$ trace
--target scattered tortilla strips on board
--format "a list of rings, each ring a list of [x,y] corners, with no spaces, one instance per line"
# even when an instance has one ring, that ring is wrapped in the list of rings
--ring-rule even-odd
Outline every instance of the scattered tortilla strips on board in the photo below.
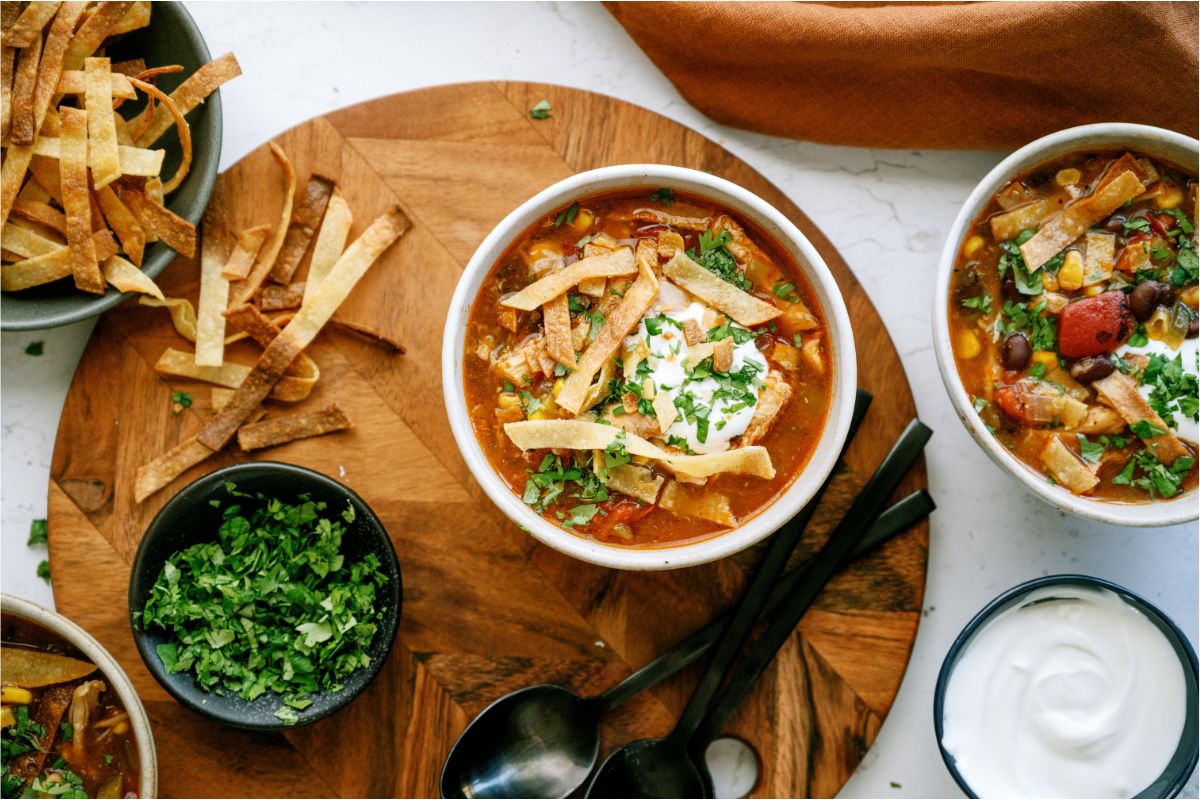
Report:
[[[282,332],[279,324],[266,316],[256,306],[244,305],[228,311],[225,315],[232,328],[248,336],[265,349]],[[285,379],[278,384],[272,396],[278,397],[277,392],[292,392],[285,387],[299,379],[314,385],[320,376],[320,369],[307,353],[302,352],[285,371]]]
[[[310,244],[330,200],[334,186],[334,181],[314,173],[308,181],[304,194],[293,212],[284,240],[271,272],[271,279],[280,284],[289,284]]]
[[[664,274],[685,290],[725,313],[740,325],[751,327],[765,323],[781,315],[782,310],[734,286],[698,264],[681,251],[677,250],[672,258],[663,267]]]
[[[247,451],[275,446],[300,439],[313,437],[350,428],[352,423],[335,402],[323,410],[285,417],[279,417],[241,426],[236,434],[240,450]]]
[[[323,220],[313,248],[306,280],[304,302],[306,302],[343,252],[353,220],[353,213],[336,186],[328,202]]]
[[[286,186],[280,224],[275,228],[270,242],[261,249],[253,268],[245,279],[237,282],[231,287],[230,306],[237,306],[248,303],[259,290],[266,278],[270,273],[286,236],[292,209],[296,185],[296,174],[291,161],[281,147],[273,141],[268,144],[270,152],[283,172]]]
[[[638,271],[632,250],[624,247],[615,251],[581,259],[562,269],[554,271],[501,301],[502,305],[525,311],[531,311],[565,293],[581,281],[589,278],[631,275]]]
[[[260,304],[263,311],[291,310],[300,308],[305,293],[306,285],[305,281],[301,281],[287,285],[269,285],[262,288],[260,295]]]
[[[232,254],[223,269],[223,275],[231,281],[244,279],[248,274],[266,238],[274,228],[269,224],[263,224],[244,230],[238,234],[237,243]]]
[[[353,321],[332,317],[328,323],[335,329],[344,331],[376,345],[381,346],[393,353],[405,354],[406,349],[400,341],[387,333]]]
[[[229,294],[229,282],[221,272],[229,256],[228,233],[225,218],[223,179],[219,179],[203,217],[202,229],[200,269],[200,286],[197,313],[195,361],[198,366],[220,367],[224,360],[225,318]]]
[[[167,308],[176,332],[189,341],[195,343],[197,334],[197,318],[194,306],[188,299],[175,297],[166,298],[160,301],[150,297],[143,297],[138,300],[140,304],[146,306]]]
[[[165,298],[159,288],[150,277],[136,266],[127,260],[118,256],[112,256],[102,262],[104,279],[120,292],[135,292],[151,296],[165,303]]]
[[[215,453],[200,443],[193,436],[155,459],[138,467],[135,474],[134,495],[136,502],[140,502],[164,487],[177,477]]]
[[[394,208],[374,221],[346,250],[314,293],[279,336],[268,345],[251,374],[241,383],[229,404],[210,419],[197,438],[214,451],[224,447],[253,410],[268,394],[292,362],[311,342],[345,299],[361,277],[380,255],[410,227],[408,219],[399,208]]]

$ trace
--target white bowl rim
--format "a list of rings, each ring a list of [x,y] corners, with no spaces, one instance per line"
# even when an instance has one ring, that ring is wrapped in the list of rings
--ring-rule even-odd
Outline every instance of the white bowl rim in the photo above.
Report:
[[[948,233],[939,263],[933,313],[933,342],[941,376],[957,415],[974,439],[995,463],[1032,493],[1055,508],[1088,520],[1134,527],[1159,527],[1194,521],[1200,516],[1195,489],[1168,501],[1158,501],[1141,504],[1118,503],[1077,496],[1049,483],[1045,477],[1009,453],[986,428],[971,404],[971,399],[959,379],[950,339],[948,303],[951,276],[961,241],[989,198],[1006,181],[1038,164],[1075,150],[1104,147],[1118,148],[1123,145],[1161,153],[1168,150],[1177,154],[1190,153],[1194,162],[1200,155],[1200,142],[1183,134],[1151,126],[1131,123],[1095,123],[1058,131],[1031,142],[1006,157],[981,180],[966,199]]]
[[[663,164],[623,164],[583,171],[554,183],[517,207],[488,234],[470,259],[459,280],[448,311],[442,350],[443,394],[452,432],[467,466],[489,497],[512,521],[546,545],[589,564],[632,570],[663,570],[699,565],[732,555],[767,537],[795,514],[815,493],[834,468],[849,431],[857,383],[856,358],[852,326],[839,288],[819,252],[788,218],[760,197],[734,183],[705,172]],[[700,541],[673,547],[637,549],[611,546],[567,532],[530,510],[495,472],[475,437],[462,392],[462,369],[467,318],[481,282],[507,247],[537,219],[568,202],[597,192],[645,186],[660,186],[708,196],[755,221],[795,259],[816,294],[829,331],[835,380],[824,430],[808,463],[782,494],[743,525]]]
[[[29,620],[61,636],[93,662],[117,693],[130,716],[139,758],[139,798],[157,798],[157,771],[156,748],[150,723],[142,702],[126,673],[115,659],[98,641],[79,625],[60,613],[28,600],[10,594],[0,593],[0,610]]]

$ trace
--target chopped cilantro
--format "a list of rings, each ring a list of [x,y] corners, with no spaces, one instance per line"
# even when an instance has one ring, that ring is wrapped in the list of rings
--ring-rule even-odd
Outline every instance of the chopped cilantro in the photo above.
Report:
[[[1123,235],[1128,236],[1132,233],[1137,232],[1150,233],[1151,229],[1149,220],[1143,216],[1129,218],[1124,224],[1122,228]]]
[[[740,270],[736,261],[732,255],[725,247],[732,238],[726,229],[715,235],[710,231],[702,231],[698,237],[699,251],[698,255],[693,249],[686,254],[702,266],[728,282],[746,291],[752,290],[753,286]]]
[[[1145,325],[1139,324],[1133,335],[1128,339],[1127,344],[1131,347],[1142,347],[1148,344],[1149,340],[1146,334]]]
[[[554,224],[555,228],[560,227],[565,222],[569,225],[574,223],[579,211],[579,203],[575,201],[568,209],[561,211],[556,215]]]
[[[981,413],[989,404],[985,398],[977,397],[972,396],[972,403],[973,407],[977,413]]]
[[[603,313],[598,310],[590,312],[587,312],[583,315],[588,319],[590,324],[588,334],[587,334],[589,341],[595,340],[601,330],[606,323],[606,319]]]
[[[175,413],[177,413],[183,409],[190,407],[193,401],[192,395],[184,392],[176,391],[171,393],[171,399],[174,405],[176,406]]]
[[[795,284],[781,279],[777,281],[771,292],[776,296],[789,302],[796,303],[800,301],[799,296],[795,294]]]
[[[1195,463],[1195,459],[1185,456],[1178,458],[1168,467],[1147,451],[1142,451],[1135,454],[1126,464],[1122,471],[1112,479],[1112,483],[1118,485],[1127,485],[1145,491],[1152,497],[1156,494],[1166,500],[1178,493],[1180,485]]]
[[[1131,425],[1130,430],[1138,437],[1144,439],[1150,439],[1167,433],[1168,432],[1156,426],[1144,419],[1142,419]]]
[[[992,314],[992,297],[986,293],[978,296],[963,299],[961,302],[962,307],[978,310],[985,314]]]
[[[758,335],[756,332],[737,325],[730,320],[726,320],[726,322],[707,331],[706,340],[712,342],[720,341],[725,338],[732,338],[735,345],[740,345],[752,340]]]
[[[1007,324],[1001,319],[997,319],[996,326],[999,332],[1003,335],[1019,332],[1026,332],[1035,351],[1054,350],[1057,336],[1056,318],[1049,316],[1043,316],[1041,312],[1046,308],[1046,300],[1041,300],[1031,308],[1025,303],[1017,303],[1006,300],[1001,311],[1002,316],[1010,320]]]
[[[1044,379],[1045,373],[1045,364],[1039,361],[1033,363],[1028,370],[1028,375],[1038,380]]]
[[[802,348],[803,344],[802,337],[800,333],[794,333],[792,339],[793,337],[793,343],[796,348]]]
[[[25,350],[25,354],[32,356],[41,356],[44,352],[44,342],[41,340],[31,341],[26,347]]]
[[[250,701],[272,690],[279,695],[282,705],[274,714],[285,723],[294,724],[312,692],[338,692],[346,677],[371,663],[370,651],[381,614],[377,607],[376,589],[388,581],[375,554],[368,553],[352,563],[343,551],[343,538],[356,517],[350,504],[339,515],[304,496],[295,504],[238,491],[233,483],[224,484],[228,497],[215,538],[174,553],[163,565],[140,617],[143,628],[166,630],[168,639],[155,649],[168,673],[191,673],[197,685],[207,691],[230,692]]]
[[[1182,240],[1176,258],[1176,265],[1172,270],[1169,276],[1170,283],[1177,287],[1185,286],[1196,282],[1200,276],[1200,261],[1195,250],[1192,246],[1190,240]]]
[[[31,521],[29,536],[26,544],[31,547],[40,544],[46,544],[48,537],[48,521],[45,519],[35,519]]]
[[[1086,436],[1082,434],[1076,434],[1081,456],[1085,462],[1094,464],[1099,462],[1103,456],[1105,448],[1102,444],[1094,443],[1088,440]]]
[[[1156,353],[1150,355],[1148,363],[1142,374],[1142,384],[1152,387],[1148,400],[1149,404],[1168,426],[1178,427],[1175,421],[1176,412],[1194,420],[1200,419],[1200,401],[1198,401],[1198,383],[1196,374],[1185,372],[1182,360],[1182,354],[1177,354],[1173,360]]]
[[[664,206],[670,206],[674,201],[673,189],[667,188],[660,188],[650,194],[648,199],[652,201],[657,202]]]
[[[514,387],[510,381],[504,380],[502,384],[503,391],[510,393],[514,391]]]
[[[552,114],[552,105],[547,99],[543,99],[533,106],[529,111],[531,118],[538,120],[543,120],[551,118]]]
[[[37,576],[41,578],[48,583],[50,583],[51,578],[49,561],[44,559],[41,560],[36,569]]]
[[[576,248],[581,249],[587,244],[594,238],[593,234],[587,234],[580,238],[576,243]]]

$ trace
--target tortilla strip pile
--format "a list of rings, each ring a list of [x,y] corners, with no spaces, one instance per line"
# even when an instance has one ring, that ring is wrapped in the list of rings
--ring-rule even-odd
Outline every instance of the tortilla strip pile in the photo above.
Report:
[[[164,197],[180,185],[190,170],[193,145],[184,115],[241,71],[231,53],[200,68],[174,92],[168,95],[152,84],[156,76],[182,70],[180,66],[147,68],[141,60],[114,65],[102,50],[109,38],[150,24],[151,3],[143,2],[65,2],[3,3],[0,57],[0,137],[5,143],[0,175],[0,224],[5,227],[4,265],[0,270],[0,286],[5,291],[18,291],[73,276],[77,290],[103,295],[108,283],[120,290],[162,297],[150,279],[139,276],[146,244],[160,239],[184,256],[195,255],[195,227],[164,208]],[[47,232],[56,248],[26,255],[8,246],[9,226]],[[177,172],[163,183],[160,177],[165,151],[151,148],[173,126],[177,129],[183,157]],[[147,96],[144,110],[128,121],[114,110],[140,94]]]

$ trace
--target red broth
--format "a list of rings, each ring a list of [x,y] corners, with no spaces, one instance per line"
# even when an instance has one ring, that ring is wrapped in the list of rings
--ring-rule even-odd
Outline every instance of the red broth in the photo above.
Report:
[[[542,219],[523,232],[489,272],[471,310],[466,337],[464,390],[474,432],[493,467],[515,493],[548,520],[580,536],[611,544],[641,547],[678,545],[717,535],[754,516],[786,490],[811,457],[827,419],[833,380],[826,323],[811,286],[783,250],[751,222],[704,197],[648,187],[589,196]],[[642,437],[675,455],[717,446],[711,443],[726,437],[731,450],[752,444],[766,448],[775,472],[774,478],[724,472],[693,483],[654,460],[609,453],[599,471],[593,451],[533,449],[522,452],[505,433],[506,422],[576,418],[554,402],[571,370],[547,354],[545,324],[541,309],[517,312],[500,302],[542,277],[587,257],[641,245],[658,278],[662,315],[652,307],[616,350],[612,376],[594,378],[597,397],[581,413]],[[705,266],[779,311],[778,316],[760,325],[740,326],[715,309],[697,311],[684,291],[664,286],[663,267],[678,250],[689,252]],[[574,285],[567,293],[573,349],[581,358],[619,309],[636,274]],[[715,355],[695,365],[680,387],[656,377],[676,355],[664,343],[673,335],[676,350],[728,338],[741,369]],[[721,387],[713,394],[703,442],[699,440],[704,408],[694,397],[682,397],[706,375]],[[650,395],[677,390],[674,407],[679,420],[663,432]],[[684,315],[684,306],[701,315],[694,326],[659,318]],[[744,433],[730,437],[741,414],[751,417]],[[640,333],[649,347],[664,348],[660,359],[641,349]],[[635,496],[621,490],[632,476],[637,479]],[[625,360],[634,359],[639,366],[625,375]]]

